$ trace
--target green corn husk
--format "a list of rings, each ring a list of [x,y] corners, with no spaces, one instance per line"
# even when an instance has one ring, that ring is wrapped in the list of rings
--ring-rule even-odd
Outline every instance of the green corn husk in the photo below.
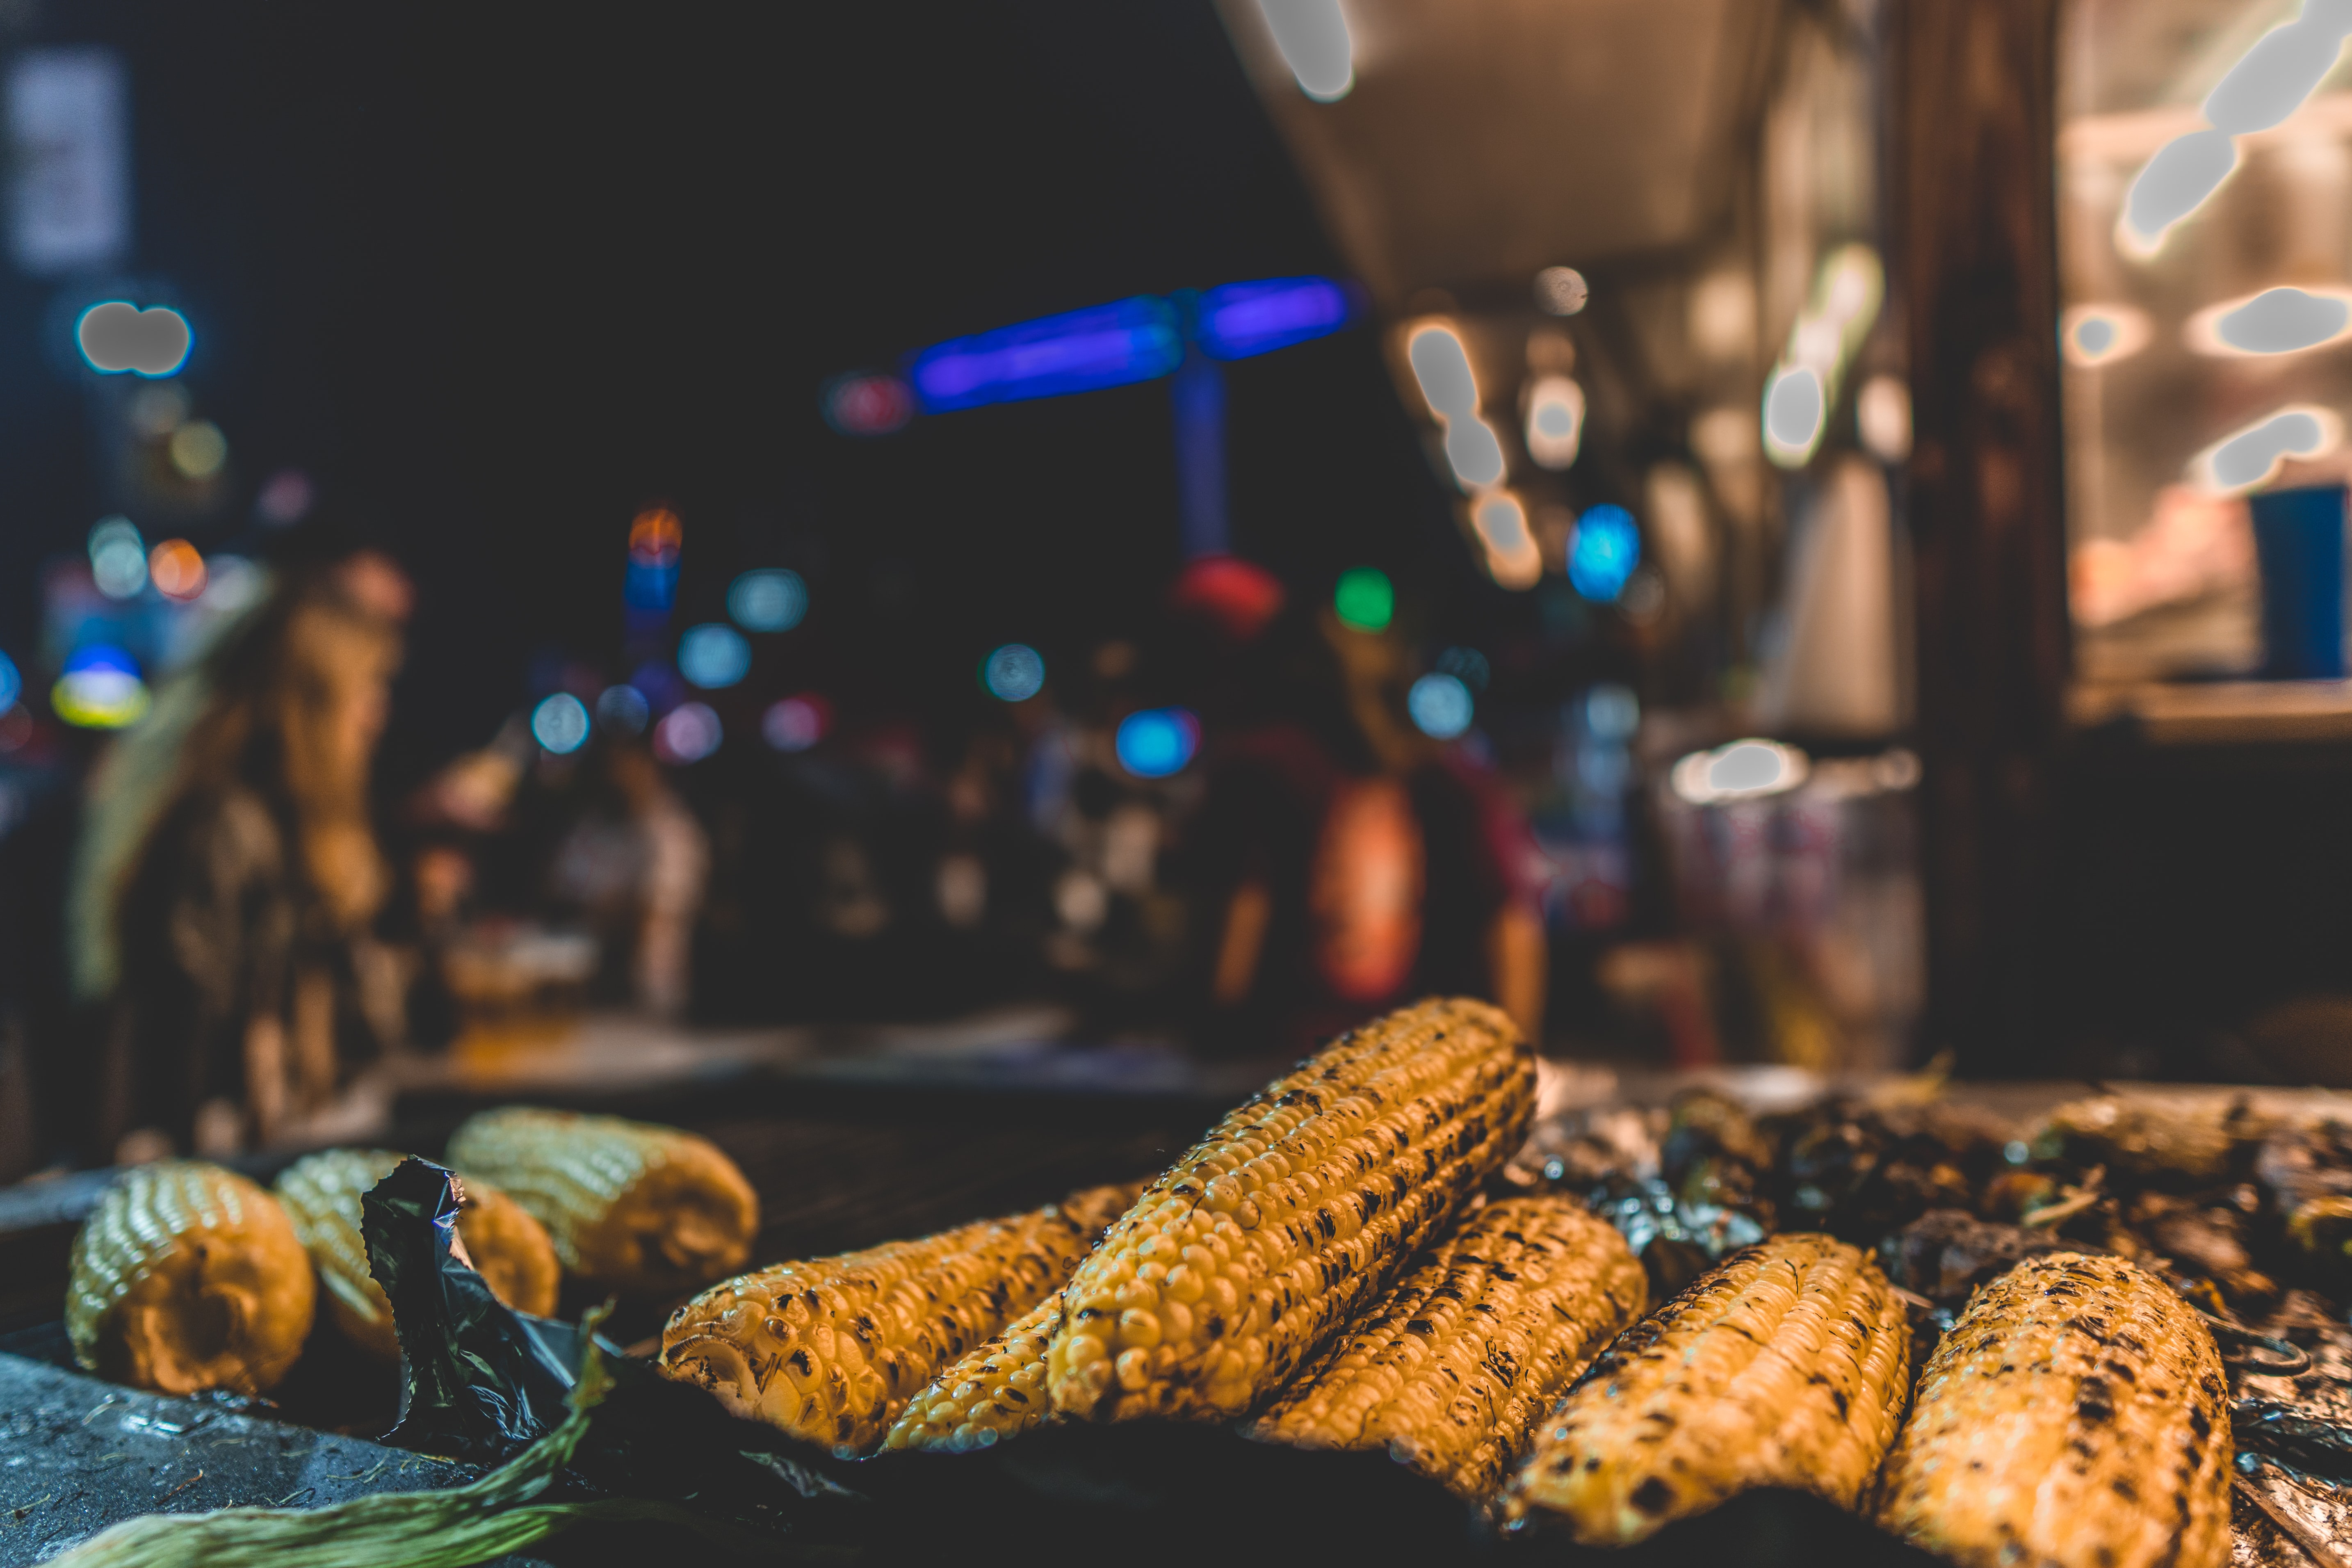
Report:
[[[624,1498],[534,1504],[584,1437],[592,1411],[614,1384],[593,1337],[599,1311],[583,1323],[582,1369],[564,1420],[510,1462],[468,1486],[439,1491],[385,1493],[313,1510],[236,1508],[194,1514],[142,1516],[113,1527],[54,1560],[56,1568],[281,1568],[291,1562],[313,1568],[462,1568],[523,1549],[580,1522],[601,1521],[651,1521],[678,1525],[738,1542],[743,1535],[666,1502]]]

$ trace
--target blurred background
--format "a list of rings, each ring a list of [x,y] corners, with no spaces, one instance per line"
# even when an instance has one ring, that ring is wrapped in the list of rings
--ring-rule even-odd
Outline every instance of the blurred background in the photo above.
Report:
[[[7,264],[0,268],[0,1173],[356,1136],[403,1094],[689,1075],[720,1060],[909,1087],[1203,1085],[1433,988],[1493,996],[1560,1058],[1626,1064],[2352,1082],[2341,472],[2352,233],[2352,91],[2332,22],[2283,0],[1201,0],[580,16],[308,12],[225,1],[5,0]],[[2281,27],[2302,28],[2285,86],[2231,75]],[[2317,495],[2321,522],[2273,540],[2265,495]]]

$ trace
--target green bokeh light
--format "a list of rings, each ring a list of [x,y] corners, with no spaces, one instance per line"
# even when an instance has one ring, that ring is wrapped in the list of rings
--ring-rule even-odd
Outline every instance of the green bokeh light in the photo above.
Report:
[[[1376,633],[1387,629],[1394,611],[1394,592],[1390,580],[1383,573],[1370,567],[1356,567],[1340,574],[1333,598],[1334,612],[1344,625],[1358,630]]]

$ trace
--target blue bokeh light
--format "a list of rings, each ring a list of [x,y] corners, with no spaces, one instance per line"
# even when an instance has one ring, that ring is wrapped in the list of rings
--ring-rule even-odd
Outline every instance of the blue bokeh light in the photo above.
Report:
[[[1018,643],[1002,646],[990,655],[983,665],[982,679],[986,689],[993,696],[1007,702],[1021,702],[1035,696],[1043,688],[1046,672],[1044,659],[1033,647]]]
[[[706,623],[689,628],[680,638],[677,658],[678,669],[689,684],[707,689],[723,689],[740,683],[750,671],[752,652],[747,640],[732,627],[719,623]]]
[[[1433,739],[1451,740],[1467,731],[1474,715],[1474,701],[1468,687],[1454,675],[1434,671],[1418,678],[1410,689],[1407,700],[1408,712],[1418,729]]]
[[[533,710],[530,725],[534,738],[550,752],[562,756],[577,751],[587,741],[591,729],[589,711],[578,698],[567,692],[558,692],[541,700]]]
[[[1622,593],[1627,581],[1640,563],[1640,532],[1632,515],[1622,507],[1605,504],[1588,509],[1576,521],[1570,547],[1567,574],[1572,586],[1585,598],[1599,603],[1614,603]]]
[[[17,667],[4,652],[0,652],[0,713],[4,713],[15,705],[22,690],[21,674]]]
[[[1140,297],[1037,320],[935,345],[914,355],[908,374],[927,412],[936,413],[1089,391],[1150,380],[1172,373],[1183,360],[1183,342],[1175,312],[1163,299]]]
[[[1265,353],[1335,333],[1347,325],[1352,314],[1349,296],[1339,284],[1323,278],[1301,277],[1233,283],[1212,289],[1200,295],[1195,334],[1202,353],[1213,359],[1232,361]]]
[[[1115,741],[1118,758],[1128,772],[1141,779],[1166,778],[1182,770],[1197,751],[1200,731],[1197,719],[1187,710],[1174,707],[1132,712],[1118,723]]]
[[[623,684],[610,687],[599,695],[595,707],[595,721],[608,727],[617,727],[633,735],[643,733],[651,717],[650,705],[645,694],[633,686]]]
[[[809,598],[806,584],[797,573],[782,569],[762,569],[744,573],[735,579],[728,594],[728,608],[732,618],[746,630],[765,633],[787,631],[798,626],[807,612]]]

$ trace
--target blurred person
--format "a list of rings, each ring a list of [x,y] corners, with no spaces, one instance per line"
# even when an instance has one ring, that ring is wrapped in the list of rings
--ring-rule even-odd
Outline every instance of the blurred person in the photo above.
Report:
[[[453,760],[418,791],[408,809],[423,836],[410,865],[419,921],[435,951],[446,953],[481,921],[495,926],[538,920],[584,926],[597,940],[602,973],[593,992],[604,1000],[625,999],[654,1017],[682,1016],[690,998],[692,934],[709,883],[709,837],[639,738],[601,726],[588,747],[568,758],[541,757],[525,715],[517,714],[485,748]]]
[[[580,909],[610,947],[625,955],[629,994],[639,1010],[660,1018],[682,1017],[690,998],[692,937],[709,879],[710,844],[698,821],[668,784],[650,752],[633,738],[614,737],[597,747],[603,789],[559,845],[548,874],[548,889],[560,904]]]
[[[1540,1040],[1548,954],[1535,889],[1525,879],[1531,853],[1525,824],[1495,776],[1462,752],[1423,736],[1404,716],[1403,695],[1412,672],[1406,645],[1395,632],[1352,629],[1328,607],[1281,615],[1234,667],[1241,685],[1223,697],[1238,728],[1213,749],[1204,801],[1183,842],[1212,936],[1203,957],[1213,1015],[1251,1048],[1302,1046],[1423,993],[1481,994],[1503,1006],[1532,1038]]]
[[[368,781],[411,603],[408,581],[388,557],[328,525],[308,524],[275,542],[268,590],[192,667],[163,684],[151,716],[115,742],[93,771],[68,892],[68,960],[75,996],[99,1017],[98,1146],[125,1162],[178,1151],[215,1155],[268,1144],[364,1108],[343,1098],[359,1068],[402,1040],[399,962],[372,933],[390,881],[371,823]]]

